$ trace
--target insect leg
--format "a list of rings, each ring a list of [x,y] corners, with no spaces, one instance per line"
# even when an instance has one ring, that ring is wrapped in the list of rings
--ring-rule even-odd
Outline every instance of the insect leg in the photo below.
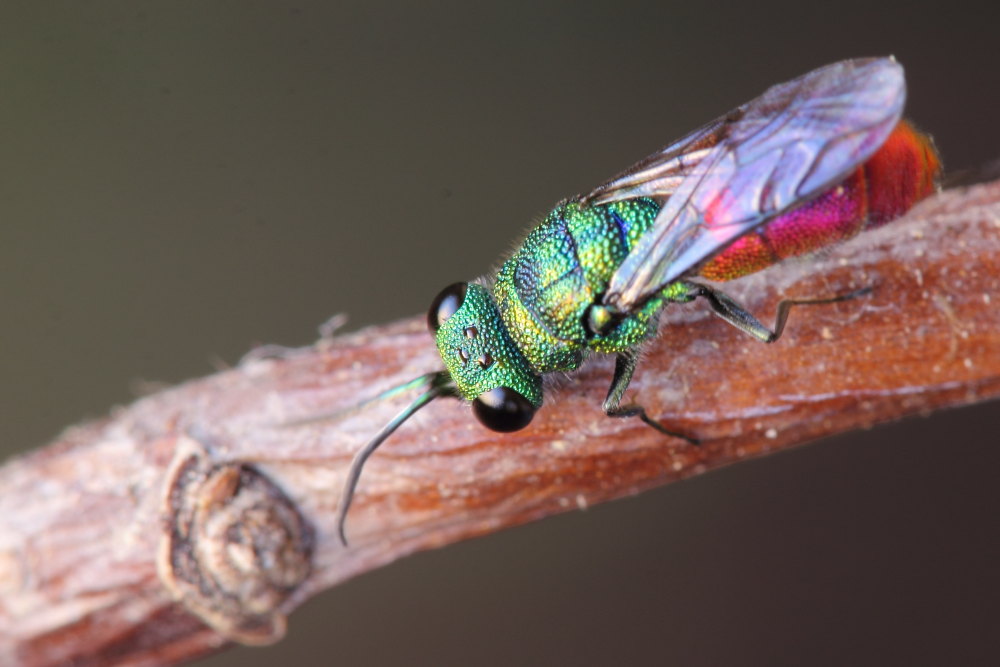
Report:
[[[613,379],[606,398],[603,404],[603,409],[608,416],[617,418],[638,417],[645,423],[660,432],[666,435],[683,439],[694,445],[699,444],[698,440],[682,433],[670,430],[648,416],[644,408],[636,404],[620,405],[621,400],[631,380],[638,361],[638,350],[633,348],[617,354]]]
[[[782,334],[789,312],[793,306],[829,304],[852,299],[870,293],[873,288],[867,287],[845,294],[821,299],[790,299],[779,302],[773,331],[763,324],[749,312],[725,293],[697,283],[684,282],[684,286],[689,290],[685,296],[689,299],[700,297],[706,298],[715,314],[730,324],[762,342],[771,343],[777,340]]]

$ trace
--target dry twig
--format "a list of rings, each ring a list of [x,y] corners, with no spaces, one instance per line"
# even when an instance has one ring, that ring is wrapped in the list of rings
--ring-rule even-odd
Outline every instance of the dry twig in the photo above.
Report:
[[[700,449],[662,436],[637,421],[607,419],[599,408],[612,372],[608,360],[596,360],[570,379],[523,433],[501,436],[483,430],[457,401],[439,401],[412,419],[371,459],[347,523],[352,547],[341,547],[333,523],[341,484],[350,458],[410,397],[381,402],[335,419],[297,423],[304,418],[334,412],[440,365],[420,317],[274,355],[256,354],[238,367],[140,400],[105,420],[69,429],[49,447],[7,463],[0,471],[0,661],[4,664],[164,664],[210,652],[231,640],[262,644],[282,637],[285,614],[309,597],[345,579],[413,552],[624,495],[820,437],[912,414],[985,400],[1000,395],[1000,182],[936,196],[903,220],[844,245],[818,260],[785,264],[726,288],[762,317],[780,297],[834,295],[872,284],[875,293],[855,301],[794,311],[784,338],[774,346],[762,346],[714,318],[700,305],[671,308],[661,337],[650,346],[630,391],[654,416],[702,439]]]

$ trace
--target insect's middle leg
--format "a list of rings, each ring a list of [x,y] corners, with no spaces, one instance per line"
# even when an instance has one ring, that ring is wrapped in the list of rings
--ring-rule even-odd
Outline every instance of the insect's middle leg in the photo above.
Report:
[[[769,329],[748,311],[725,293],[697,283],[683,283],[688,290],[684,297],[686,301],[699,297],[704,297],[716,315],[738,329],[765,343],[771,343],[777,340],[783,332],[791,307],[798,305],[812,305],[829,304],[852,299],[870,293],[873,288],[867,287],[849,293],[821,299],[790,299],[779,301],[774,329]]]
[[[606,398],[603,404],[603,409],[608,416],[617,418],[638,417],[645,423],[660,432],[666,435],[683,439],[694,445],[699,444],[698,440],[685,434],[670,430],[657,421],[649,417],[643,407],[637,404],[619,405],[634,373],[638,359],[638,350],[633,348],[617,354],[613,379]]]

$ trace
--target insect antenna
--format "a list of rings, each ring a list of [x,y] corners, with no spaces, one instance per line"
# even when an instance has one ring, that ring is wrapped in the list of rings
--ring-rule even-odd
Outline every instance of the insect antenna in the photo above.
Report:
[[[390,398],[421,385],[432,383],[439,374],[438,372],[432,372],[418,377],[384,391],[349,407],[326,413],[313,414],[305,417],[285,420],[280,423],[280,427],[295,427],[338,419],[357,412],[370,405]]]
[[[443,396],[452,396],[457,395],[446,370],[424,375],[406,383],[390,389],[367,401],[364,404],[392,396],[421,384],[426,384],[428,389],[383,427],[381,431],[367,444],[356,453],[350,465],[339,504],[336,522],[338,535],[343,545],[347,546],[345,531],[346,516],[352,502],[355,490],[365,463],[374,451],[403,423],[419,410],[436,398]]]

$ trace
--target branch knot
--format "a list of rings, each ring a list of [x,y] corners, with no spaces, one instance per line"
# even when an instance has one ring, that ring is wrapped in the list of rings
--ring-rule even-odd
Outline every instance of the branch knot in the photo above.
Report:
[[[287,622],[280,607],[310,572],[314,532],[291,501],[271,480],[254,467],[240,462],[212,463],[205,449],[191,438],[181,438],[169,470],[163,496],[164,525],[158,562],[159,576],[174,598],[228,639],[248,644],[268,644],[282,639]]]

